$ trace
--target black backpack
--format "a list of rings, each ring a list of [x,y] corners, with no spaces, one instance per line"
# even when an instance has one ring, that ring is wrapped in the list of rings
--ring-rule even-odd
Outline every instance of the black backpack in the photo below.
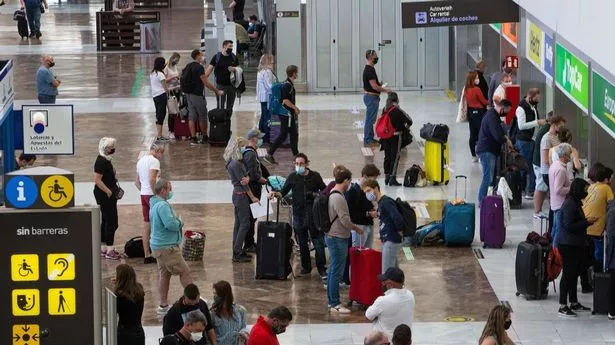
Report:
[[[403,184],[406,187],[415,187],[418,181],[420,176],[423,175],[424,177],[424,173],[422,169],[419,165],[414,164],[406,171]]]
[[[313,206],[313,216],[314,224],[318,231],[325,233],[329,232],[333,223],[339,218],[337,214],[332,221],[329,217],[329,199],[331,195],[336,193],[342,195],[339,191],[334,190],[327,194],[320,194],[315,198]]]
[[[399,198],[398,197],[395,201],[398,210],[402,216],[404,220],[404,228],[401,233],[403,237],[408,237],[412,236],[416,233],[417,225],[417,219],[416,214],[414,210],[408,202],[404,201]]]
[[[191,62],[185,66],[180,77],[180,87],[182,92],[185,93],[191,93],[195,92],[196,84],[194,80],[192,80],[192,64],[196,62]]]
[[[126,242],[124,249],[125,255],[129,258],[143,258],[145,257],[145,253],[144,253],[142,236],[138,236],[132,238]]]

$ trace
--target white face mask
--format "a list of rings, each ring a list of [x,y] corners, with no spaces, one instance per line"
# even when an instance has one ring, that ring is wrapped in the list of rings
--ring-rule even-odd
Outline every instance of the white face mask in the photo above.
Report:
[[[475,79],[474,82],[475,85],[479,85],[480,84],[480,80],[479,79]]]
[[[196,342],[200,341],[202,338],[203,337],[202,332],[192,332],[191,335],[191,340],[195,341]]]

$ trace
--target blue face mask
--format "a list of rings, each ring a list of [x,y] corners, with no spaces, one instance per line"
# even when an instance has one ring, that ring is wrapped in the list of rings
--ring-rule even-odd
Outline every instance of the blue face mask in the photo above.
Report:
[[[366,198],[371,202],[375,201],[376,200],[376,196],[374,192],[373,191],[371,192],[366,193]]]
[[[166,199],[167,201],[172,199],[173,195],[173,191],[170,191],[167,196]]]
[[[246,151],[247,149],[244,147],[243,146],[240,150],[241,154],[243,155]]]
[[[299,175],[304,173],[306,168],[303,166],[295,166],[295,170],[298,175],[299,173]]]
[[[263,144],[263,139],[258,139],[257,142],[257,147],[261,147]]]

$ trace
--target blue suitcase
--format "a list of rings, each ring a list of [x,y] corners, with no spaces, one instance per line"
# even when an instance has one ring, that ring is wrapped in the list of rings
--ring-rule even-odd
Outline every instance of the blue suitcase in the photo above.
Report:
[[[445,244],[446,246],[455,245],[460,245],[467,246],[471,245],[474,239],[475,229],[475,205],[467,202],[455,205],[448,201],[444,208],[442,224],[442,232]],[[455,199],[457,199],[458,181],[461,178],[465,179],[465,185],[464,200],[467,193],[467,177],[463,175],[459,175],[455,177]]]

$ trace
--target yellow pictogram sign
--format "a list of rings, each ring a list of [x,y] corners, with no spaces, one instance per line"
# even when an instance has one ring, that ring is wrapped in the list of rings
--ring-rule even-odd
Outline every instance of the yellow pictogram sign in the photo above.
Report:
[[[39,262],[37,254],[16,254],[11,256],[11,277],[13,281],[37,281],[39,278]]]
[[[49,206],[55,208],[60,208],[66,206],[73,199],[74,193],[74,188],[72,183],[67,177],[59,175],[54,175],[49,177],[41,184],[40,191],[42,200]]]
[[[53,254],[47,254],[47,270],[48,280],[53,281],[60,281],[75,280],[75,255],[71,253],[55,253]]]
[[[39,325],[31,324],[15,324],[12,328],[12,332],[13,345],[40,345],[40,329]]]
[[[48,309],[49,315],[76,315],[76,292],[74,288],[58,288],[56,289],[50,289],[48,292]]]
[[[17,289],[12,291],[12,312],[13,316],[38,316],[40,313],[40,294],[38,289]]]

